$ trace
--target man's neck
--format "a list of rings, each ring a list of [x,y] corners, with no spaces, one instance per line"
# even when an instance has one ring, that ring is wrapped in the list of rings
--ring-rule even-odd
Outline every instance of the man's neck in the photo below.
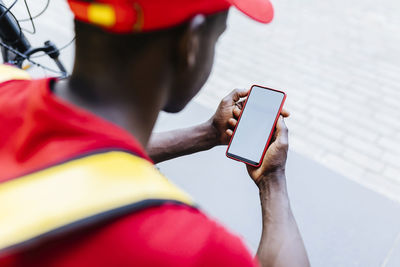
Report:
[[[120,82],[116,79],[111,89],[105,80],[103,83],[93,83],[72,77],[70,80],[59,81],[54,85],[53,90],[55,94],[65,100],[89,111],[105,119],[114,123],[128,131],[140,142],[143,147],[146,147],[159,112],[162,107],[163,99],[162,94],[151,94],[154,89],[142,88],[135,88]],[[122,92],[126,92],[126,95],[117,95]],[[109,87],[107,88],[99,88],[101,87]]]

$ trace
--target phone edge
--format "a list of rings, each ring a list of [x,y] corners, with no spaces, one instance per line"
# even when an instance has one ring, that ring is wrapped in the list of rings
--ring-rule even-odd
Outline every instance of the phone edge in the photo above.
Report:
[[[280,90],[267,87],[258,85],[255,85],[257,84],[251,86],[248,96],[251,92],[254,86],[255,87],[260,87],[266,89],[267,89],[278,92],[283,94],[284,96],[281,102],[281,104],[276,117],[271,131],[268,138],[263,152],[258,164],[256,165],[250,163],[228,155],[228,151],[235,134],[237,126],[238,126],[243,112],[246,106],[248,98],[247,98],[245,102],[241,113],[239,116],[238,120],[227,148],[225,153],[226,157],[243,163],[254,167],[260,167],[263,159],[270,143],[273,133],[280,115],[283,108],[283,106],[286,100],[287,94],[284,92]]]

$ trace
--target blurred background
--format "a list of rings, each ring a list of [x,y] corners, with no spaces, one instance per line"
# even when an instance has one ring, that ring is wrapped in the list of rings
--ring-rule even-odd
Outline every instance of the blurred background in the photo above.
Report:
[[[304,238],[313,266],[400,266],[400,15],[400,2],[395,0],[344,0],[328,1],[308,0],[300,1],[274,0],[275,16],[273,23],[264,25],[253,22],[235,10],[230,11],[227,30],[218,43],[214,68],[209,81],[191,104],[180,115],[161,114],[156,127],[156,131],[185,127],[205,121],[212,115],[221,99],[234,88],[249,88],[253,83],[283,90],[288,94],[286,108],[293,114],[286,120],[290,133],[290,151],[288,163],[288,185],[294,211]],[[224,158],[225,147],[218,147],[211,150],[160,164],[160,170],[182,187],[191,193],[204,210],[240,235],[254,252],[257,248],[261,227],[257,190],[247,176],[245,168],[240,163]],[[27,0],[32,16],[46,9],[35,21],[36,34],[25,33],[32,44],[38,46],[48,39],[62,47],[61,58],[68,70],[72,70],[74,45],[73,19],[65,0]],[[28,15],[24,1],[18,1],[12,10],[17,19],[27,19]],[[35,77],[51,76],[56,74],[33,66],[29,71]],[[41,63],[55,69],[51,61],[45,57],[36,59]],[[20,24],[28,31],[33,30],[30,20]],[[4,3],[8,6],[14,1],[8,0]]]

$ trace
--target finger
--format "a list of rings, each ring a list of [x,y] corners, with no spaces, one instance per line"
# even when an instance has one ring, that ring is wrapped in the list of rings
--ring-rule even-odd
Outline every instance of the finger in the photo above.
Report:
[[[249,91],[249,89],[236,89],[231,92],[230,97],[233,101],[234,102],[236,102],[240,100],[240,98],[242,98],[248,95]]]
[[[237,120],[233,118],[231,118],[228,120],[228,124],[233,128],[236,126],[237,122]]]
[[[244,100],[241,100],[235,103],[236,106],[241,109],[243,108],[245,102],[245,98]]]
[[[285,116],[285,118],[290,116],[290,112],[288,110],[284,109],[282,109],[281,114],[284,118]]]
[[[277,123],[276,128],[276,141],[283,145],[287,145],[288,143],[288,129],[284,121],[284,120],[283,116],[280,116]]]
[[[230,137],[233,135],[233,131],[230,129],[228,129],[224,132]]]
[[[282,109],[281,112],[281,114],[279,114],[285,118],[289,117],[290,116],[290,112],[288,110],[284,109]]]
[[[233,110],[233,114],[235,118],[238,118],[239,117],[241,113],[241,109],[236,106]]]

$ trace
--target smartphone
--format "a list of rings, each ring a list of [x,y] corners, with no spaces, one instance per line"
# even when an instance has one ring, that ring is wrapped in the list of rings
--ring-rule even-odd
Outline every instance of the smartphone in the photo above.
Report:
[[[278,90],[256,85],[253,85],[245,102],[226,152],[227,157],[235,160],[240,161],[252,166],[259,167],[261,164],[265,153],[268,147],[284,103],[287,95],[283,92]]]

